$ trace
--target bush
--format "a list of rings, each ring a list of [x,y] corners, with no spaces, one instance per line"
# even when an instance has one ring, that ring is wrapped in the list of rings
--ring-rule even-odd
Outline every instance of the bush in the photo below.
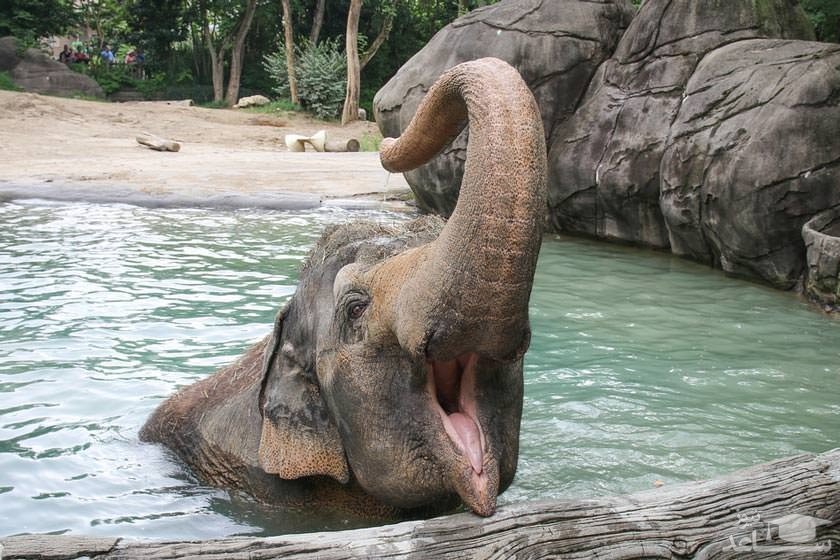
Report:
[[[299,98],[302,106],[317,117],[325,119],[334,119],[338,117],[344,101],[346,84],[346,62],[345,57],[339,46],[339,38],[323,41],[315,45],[306,42],[301,46],[296,47],[296,61],[295,66]],[[285,48],[282,44],[278,52],[264,57],[264,67],[275,83],[274,92],[285,99],[290,97],[285,55]]]
[[[162,73],[147,76],[143,79],[137,77],[138,67],[120,64],[110,65],[97,62],[89,64],[72,64],[71,68],[78,72],[88,75],[98,83],[108,97],[109,96],[123,89],[132,89],[138,91],[146,100],[158,97],[166,90],[166,79]]]
[[[9,73],[5,71],[0,72],[0,90],[17,91],[21,90],[13,81]]]

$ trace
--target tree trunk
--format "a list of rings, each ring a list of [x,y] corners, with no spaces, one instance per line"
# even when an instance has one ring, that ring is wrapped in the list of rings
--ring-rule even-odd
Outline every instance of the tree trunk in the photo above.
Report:
[[[223,101],[224,87],[224,61],[225,45],[223,41],[217,52],[213,38],[213,32],[211,28],[207,11],[207,2],[203,0],[199,3],[199,8],[204,42],[210,56],[210,66],[213,89],[214,102],[218,103]]]
[[[364,69],[367,64],[375,55],[380,47],[388,38],[392,27],[395,14],[393,10],[386,15],[386,16],[381,29],[379,33],[367,50],[360,56],[360,71]]]
[[[309,39],[310,43],[313,45],[317,44],[324,18],[325,12],[325,6],[326,0],[317,0],[316,7]]]
[[[466,513],[422,521],[354,530],[268,537],[235,537],[199,542],[172,542],[66,535],[24,535],[0,538],[5,558],[48,558],[59,560],[88,556],[107,559],[147,557],[160,559],[195,558],[275,558],[316,559],[382,558],[393,559],[430,558],[477,559],[539,558],[590,559],[630,559],[641,558],[725,560],[747,558],[823,559],[837,558],[840,547],[840,448],[818,455],[800,455],[751,468],[712,480],[661,487],[626,496],[514,504],[501,507],[493,517],[483,518]]]
[[[245,12],[239,25],[234,39],[232,52],[229,78],[227,92],[225,97],[225,101],[228,106],[232,106],[236,103],[238,99],[244,56],[245,44],[245,40],[251,27],[256,9],[257,0],[248,0]]]
[[[195,24],[190,24],[189,29],[190,37],[193,47],[191,50],[192,56],[192,62],[193,76],[196,82],[201,82],[203,77],[207,77],[206,60],[203,45],[203,39],[204,29],[203,22],[200,26]],[[203,48],[198,48],[200,44]]]
[[[347,70],[346,95],[342,114],[341,123],[346,124],[353,121],[358,120],[359,99],[360,91],[360,65],[358,49],[358,27],[362,0],[351,0],[347,21],[346,36]]]
[[[217,52],[211,40],[207,38],[207,46],[211,60],[211,73],[213,89],[214,101],[218,103],[223,101],[224,97],[224,49]]]
[[[281,0],[283,13],[283,22],[285,41],[286,62],[290,93],[291,102],[299,106],[299,101],[295,69],[295,51],[293,27],[291,12],[290,0]]]
[[[469,7],[468,0],[458,0],[458,15],[461,16],[469,12]]]

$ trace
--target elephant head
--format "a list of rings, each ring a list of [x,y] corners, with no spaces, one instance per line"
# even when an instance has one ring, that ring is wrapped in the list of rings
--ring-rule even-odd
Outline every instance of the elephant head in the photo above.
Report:
[[[494,512],[496,495],[511,482],[516,469],[522,398],[522,359],[529,343],[528,303],[539,249],[545,204],[546,151],[540,117],[530,91],[513,68],[497,59],[485,59],[456,66],[437,80],[402,137],[383,141],[381,156],[385,168],[400,172],[426,162],[454,138],[469,119],[470,135],[465,174],[456,209],[436,239],[380,259],[381,255],[335,258],[342,268],[307,279],[278,324],[261,396],[264,418],[260,449],[261,467],[285,477],[325,474],[344,482],[352,475],[366,492],[399,509],[420,506],[456,493],[475,512],[486,516]],[[312,258],[330,259],[330,251],[324,246]],[[344,251],[355,253],[350,242]]]
[[[398,231],[374,224],[356,223],[326,231],[301,270],[299,289],[278,316],[271,339],[261,343],[262,367],[230,366],[227,375],[246,398],[228,399],[225,421],[206,420],[208,439],[222,440],[217,427],[253,421],[253,430],[227,428],[227,452],[212,454],[216,469],[221,457],[241,456],[243,462],[284,480],[332,477],[339,483],[357,487],[380,503],[402,511],[460,499],[480,516],[493,514],[497,495],[511,483],[516,470],[523,389],[523,357],[530,340],[528,304],[539,249],[546,202],[546,151],[541,120],[533,97],[516,70],[498,59],[481,59],[449,69],[432,87],[402,137],[382,141],[381,159],[387,170],[402,171],[424,163],[450,142],[469,120],[470,138],[459,201],[448,223],[432,217],[410,223]],[[192,401],[220,385],[218,381],[172,406],[181,415],[149,420],[145,434],[161,432],[148,426],[176,425],[192,415]],[[254,401],[254,411],[243,411],[239,403]],[[241,380],[254,373],[252,386]]]

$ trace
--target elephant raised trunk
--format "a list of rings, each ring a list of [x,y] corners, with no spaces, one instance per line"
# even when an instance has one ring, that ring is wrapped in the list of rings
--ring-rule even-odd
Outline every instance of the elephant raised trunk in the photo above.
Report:
[[[428,245],[403,282],[394,307],[398,337],[403,348],[423,353],[432,361],[451,361],[470,351],[505,362],[522,356],[529,342],[528,303],[537,259],[546,204],[546,149],[542,123],[534,98],[515,69],[499,59],[486,58],[459,65],[443,75],[429,91],[408,128],[399,139],[384,139],[381,151],[382,165],[391,171],[405,171],[426,162],[459,134],[469,119],[470,132],[464,176],[456,208],[438,239]]]
[[[377,308],[382,328],[392,330],[402,348],[412,356],[425,359],[427,386],[433,408],[457,452],[452,462],[452,486],[473,510],[486,516],[493,512],[500,483],[498,453],[489,444],[477,397],[492,380],[485,380],[500,369],[492,364],[519,364],[530,342],[528,304],[538,255],[546,203],[546,148],[543,128],[535,100],[516,70],[501,60],[488,58],[459,65],[446,73],[431,87],[410,125],[399,139],[384,139],[381,152],[382,165],[391,171],[403,171],[418,166],[435,155],[469,123],[470,132],[464,176],[456,208],[439,237],[427,245],[385,261],[373,273],[374,293],[390,293]],[[509,370],[521,378],[521,369]]]

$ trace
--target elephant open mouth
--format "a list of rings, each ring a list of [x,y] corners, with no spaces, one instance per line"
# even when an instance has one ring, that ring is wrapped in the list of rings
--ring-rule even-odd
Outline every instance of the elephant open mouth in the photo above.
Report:
[[[463,459],[462,479],[460,484],[456,484],[463,500],[477,513],[490,516],[495,508],[495,496],[498,480],[491,482],[485,469],[485,462],[492,459],[485,454],[486,441],[484,432],[479,421],[478,408],[476,396],[476,376],[478,353],[465,353],[450,361],[427,361],[427,389],[431,397],[432,407],[440,418],[447,435]]]
[[[427,363],[429,393],[433,396],[434,407],[441,419],[447,434],[457,448],[468,460],[475,474],[480,475],[483,470],[485,439],[478,418],[475,392],[477,353],[468,353],[449,361],[431,361]]]

